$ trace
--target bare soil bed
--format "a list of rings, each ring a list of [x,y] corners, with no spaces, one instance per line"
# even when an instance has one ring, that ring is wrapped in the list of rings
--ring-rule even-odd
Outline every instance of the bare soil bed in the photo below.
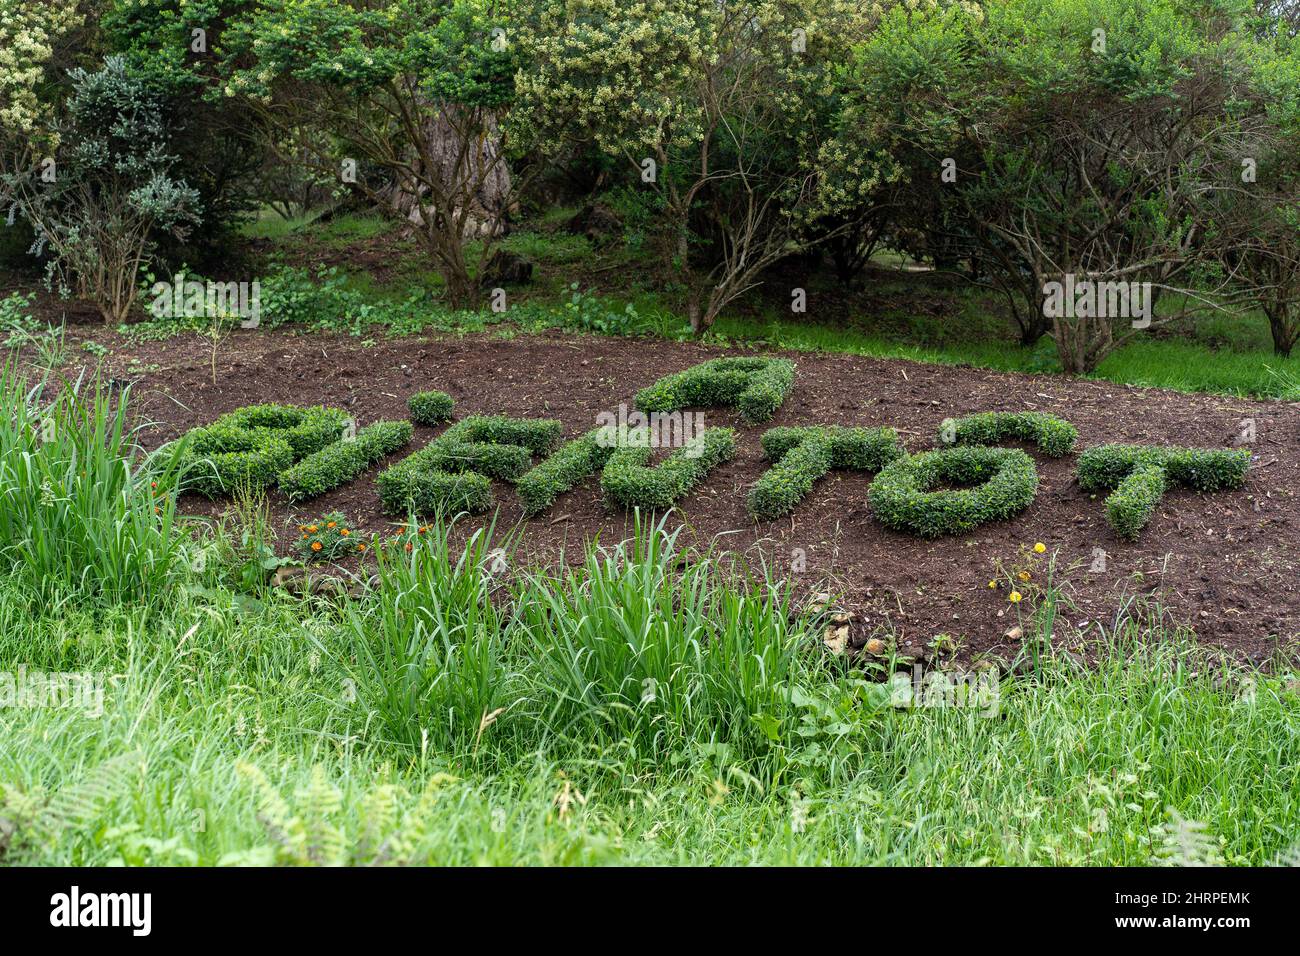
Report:
[[[1135,597],[1158,603],[1206,644],[1260,663],[1280,653],[1293,659],[1300,634],[1300,452],[1300,405],[1118,386],[1110,383],[1001,373],[853,356],[787,353],[798,364],[795,389],[770,424],[745,428],[729,408],[704,409],[707,423],[738,428],[738,453],[681,502],[679,515],[692,546],[725,548],[788,575],[800,593],[832,589],[854,615],[852,644],[889,632],[903,652],[922,656],[936,634],[959,638],[962,657],[1009,651],[1017,618],[1004,587],[989,589],[1000,565],[1017,568],[1022,549],[1039,540],[1058,555],[1056,581],[1068,599],[1053,639],[1068,644],[1093,635]],[[595,427],[597,413],[613,411],[661,376],[728,352],[688,343],[563,335],[382,340],[368,348],[347,336],[238,331],[223,345],[213,385],[207,349],[192,336],[131,346],[115,332],[77,325],[69,340],[93,338],[112,349],[107,368],[119,383],[132,382],[136,414],[157,423],[145,433],[147,444],[161,443],[232,409],[259,402],[335,405],[351,411],[360,427],[378,418],[407,419],[406,399],[416,391],[440,388],[455,397],[457,418],[477,413],[561,419],[568,439]],[[831,472],[788,519],[756,524],[745,511],[746,488],[766,469],[758,439],[771,425],[894,425],[912,452],[934,447],[942,419],[980,411],[1033,409],[1060,415],[1079,427],[1081,448],[1110,441],[1220,447],[1234,444],[1246,419],[1254,421],[1253,464],[1244,490],[1201,495],[1172,489],[1136,544],[1118,540],[1107,524],[1101,499],[1082,492],[1074,478],[1076,456],[1053,461],[1033,452],[1042,481],[1034,504],[1018,519],[931,542],[887,531],[874,520],[865,501],[870,475]],[[597,482],[592,478],[521,528],[519,558],[533,563],[578,559],[583,541],[597,535],[608,544],[630,533],[631,516],[604,512]],[[437,431],[418,427],[412,444],[353,483],[297,508],[272,494],[272,515],[286,549],[302,520],[340,509],[360,528],[385,534],[392,521],[382,513],[372,479],[380,469],[421,446]],[[497,485],[501,529],[524,521],[519,502],[508,485]],[[191,515],[217,515],[226,505],[188,496],[181,507]],[[1098,548],[1105,552],[1105,571],[1095,571]]]

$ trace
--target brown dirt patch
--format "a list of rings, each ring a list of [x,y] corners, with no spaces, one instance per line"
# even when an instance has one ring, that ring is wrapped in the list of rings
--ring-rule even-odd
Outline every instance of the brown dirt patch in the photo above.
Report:
[[[1056,630],[1056,640],[1069,643],[1114,621],[1118,610],[1135,597],[1157,599],[1178,622],[1193,626],[1200,641],[1260,663],[1280,652],[1293,658],[1300,633],[1300,516],[1296,502],[1300,481],[1300,405],[1120,386],[1109,383],[1003,373],[855,356],[788,353],[799,366],[794,391],[771,424],[893,425],[913,451],[931,448],[941,419],[978,411],[1035,409],[1066,417],[1080,429],[1080,447],[1115,441],[1196,446],[1229,446],[1247,417],[1255,420],[1254,464],[1244,490],[1205,495],[1173,490],[1137,543],[1122,543],[1107,527],[1101,500],[1091,498],[1073,480],[1076,458],[1054,461],[1035,454],[1042,482],[1036,501],[1021,518],[930,543],[887,531],[874,521],[866,504],[867,474],[835,473],[820,481],[791,518],[756,525],[745,512],[746,489],[765,469],[758,440],[767,426],[744,428],[729,409],[706,409],[707,423],[739,428],[738,454],[681,503],[681,517],[698,546],[712,542],[783,571],[803,552],[807,570],[788,573],[800,592],[817,591],[829,580],[855,615],[854,644],[887,629],[906,652],[919,654],[937,633],[962,638],[964,655],[1007,648],[1005,633],[1017,620],[1003,590],[988,589],[999,562],[1013,567],[1024,547],[1040,540],[1058,555],[1057,578],[1070,604]],[[239,331],[223,347],[214,386],[202,344],[192,337],[129,347],[116,332],[79,326],[68,339],[93,338],[114,350],[106,364],[119,381],[133,381],[137,413],[159,424],[147,432],[148,443],[160,442],[236,408],[255,402],[326,403],[349,409],[361,426],[379,418],[405,418],[408,395],[431,387],[448,391],[457,401],[457,417],[478,413],[559,418],[570,438],[595,426],[597,414],[630,402],[637,388],[725,351],[687,343],[562,335],[404,339],[366,347],[346,336]],[[629,532],[629,516],[604,512],[594,479],[561,498],[549,512],[523,525],[520,550],[529,561],[574,560],[584,539],[619,540]],[[273,494],[273,516],[286,546],[301,518],[341,509],[361,528],[382,533],[389,527],[372,484],[381,464],[356,482],[295,509]],[[517,499],[509,486],[498,486],[500,528],[523,521]],[[219,514],[224,505],[187,497],[183,509],[192,514]],[[407,454],[436,434],[419,427]],[[1107,555],[1105,572],[1090,571],[1098,547]]]

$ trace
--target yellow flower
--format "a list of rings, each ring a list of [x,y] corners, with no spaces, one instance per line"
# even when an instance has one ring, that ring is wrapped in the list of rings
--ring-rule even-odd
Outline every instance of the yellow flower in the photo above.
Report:
[[[1018,603],[1022,600],[1022,596],[1019,591],[1013,591],[1009,595],[1009,601],[1012,603]]]
[[[990,580],[987,586],[991,589],[996,589],[997,585],[997,580]]]
[[[1040,554],[1045,553],[1046,549],[1046,545],[1042,542],[1038,542],[1034,545],[1033,549],[1036,553]]]
[[[1027,570],[1023,570],[1018,573],[1018,578],[1022,581],[1026,581],[1030,580],[1031,576],[1030,572]]]

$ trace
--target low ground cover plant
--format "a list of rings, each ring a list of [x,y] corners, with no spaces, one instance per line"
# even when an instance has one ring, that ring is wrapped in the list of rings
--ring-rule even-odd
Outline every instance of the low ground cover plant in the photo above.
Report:
[[[278,483],[279,489],[290,501],[297,502],[316,497],[355,479],[371,465],[405,445],[411,439],[413,428],[409,422],[378,421],[360,430],[351,439],[346,436],[308,456],[279,474]]]
[[[211,498],[230,494],[239,489],[260,490],[273,485],[284,469],[340,439],[350,420],[343,410],[319,406],[307,408],[287,405],[264,404],[242,408],[224,415],[211,424],[188,432],[185,448],[185,488]]]
[[[774,358],[721,358],[709,361],[666,377],[637,393],[635,399],[636,407],[645,412],[670,412],[689,407],[735,406],[746,424],[759,424],[770,419],[783,403],[793,387],[796,366],[791,360]]]
[[[1122,539],[1134,539],[1149,522],[1166,489],[1172,485],[1202,492],[1241,488],[1251,460],[1247,449],[1202,449],[1108,444],[1087,449],[1079,458],[1077,473],[1080,485],[1085,491],[1111,491],[1105,502],[1108,523]]]
[[[791,512],[809,492],[816,481],[834,469],[876,471],[905,454],[894,429],[831,426],[783,427],[769,429],[762,437],[764,456],[774,464],[752,485],[748,498],[748,509],[758,520],[772,520]]]
[[[454,400],[445,392],[434,390],[415,393],[407,400],[411,420],[417,424],[429,426],[434,426],[451,420],[454,408]]]
[[[967,532],[984,523],[1008,519],[1028,507],[1037,492],[1038,476],[1032,459],[1023,450],[971,446],[935,450],[895,460],[877,475],[867,494],[875,518],[887,527],[928,538]],[[971,485],[975,487],[935,489],[939,484]]]
[[[654,450],[648,447],[620,447],[610,457],[602,472],[601,485],[608,506],[651,511],[666,509],[697,485],[713,468],[734,456],[736,435],[732,428],[707,428],[671,454],[659,466],[650,466]]]
[[[339,512],[331,512],[309,523],[299,525],[300,536],[295,542],[295,549],[303,562],[330,561],[365,552],[366,545],[345,516]]]
[[[1030,411],[1026,412],[986,412],[944,421],[939,428],[940,442],[951,445],[995,445],[1010,438],[1034,444],[1040,452],[1051,457],[1063,457],[1071,452],[1078,437],[1078,431],[1071,423],[1051,414]]]

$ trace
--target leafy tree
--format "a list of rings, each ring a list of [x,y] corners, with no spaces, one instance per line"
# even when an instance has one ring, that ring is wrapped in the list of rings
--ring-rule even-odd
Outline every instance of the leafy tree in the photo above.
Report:
[[[227,76],[224,93],[253,107],[284,144],[305,126],[328,137],[320,149],[330,160],[329,175],[365,195],[378,206],[409,220],[444,279],[453,307],[474,306],[480,294],[472,276],[482,271],[509,208],[511,189],[501,122],[514,96],[515,53],[506,29],[510,20],[491,0],[265,0],[229,25],[221,41]],[[477,264],[469,263],[467,245],[471,238],[483,239]],[[367,164],[384,173],[383,180],[362,174]]]
[[[261,204],[259,173],[268,152],[263,128],[242,104],[221,95],[220,60],[216,49],[228,24],[255,5],[248,0],[107,0],[99,24],[106,52],[121,56],[131,72],[143,78],[167,101],[167,115],[184,119],[170,131],[178,159],[173,173],[197,191],[204,211],[204,229],[191,232],[184,247],[178,247],[171,236],[158,236],[163,253],[172,261],[201,265],[206,261],[227,261],[235,227]]]
[[[687,311],[693,331],[707,330],[725,306],[761,281],[762,271],[790,251],[812,199],[816,172],[802,160],[820,129],[809,106],[827,38],[837,37],[834,13],[852,5],[834,2],[718,2],[707,0],[538,0],[522,25],[523,65],[515,120],[543,152],[558,153],[571,140],[590,143],[625,162],[642,187],[656,193],[664,210],[660,238],[665,271],[685,286]]]
[[[1215,218],[1224,223],[1222,251],[1225,271],[1234,275],[1243,294],[1263,312],[1269,324],[1275,353],[1289,357],[1300,338],[1300,172],[1295,163],[1300,151],[1300,40],[1295,32],[1296,9],[1270,3],[1267,17],[1255,28],[1260,40],[1250,65],[1254,97],[1270,121],[1240,143],[1243,167],[1242,182],[1217,192]]]
[[[860,123],[904,168],[913,192],[904,203],[913,214],[928,207],[917,194],[943,190],[943,220],[975,244],[979,271],[1009,298],[1025,343],[1050,330],[1065,370],[1085,373],[1146,326],[1112,314],[1044,314],[1045,288],[1069,275],[1093,282],[1149,283],[1155,294],[1178,293],[1185,303],[1178,316],[1152,314],[1152,326],[1228,302],[1240,291],[1215,252],[1219,227],[1207,216],[1213,192],[1238,180],[1242,144],[1266,124],[1249,94],[1247,63],[1254,45],[1240,28],[1248,11],[1243,4],[1168,0],[1007,0],[985,6],[980,16],[958,16],[950,9],[894,10],[858,55],[864,87]],[[907,98],[872,94],[901,87]],[[946,179],[939,174],[945,164],[956,174]]]
[[[60,44],[85,20],[79,0],[51,0],[47,3],[35,4],[20,0],[0,0],[0,200],[13,191],[16,181],[30,173],[37,159],[58,144],[52,125],[54,99],[49,90]]]
[[[960,129],[945,90],[967,80],[963,72],[970,57],[971,28],[983,18],[982,10],[974,4],[918,0],[912,3],[872,4],[828,58],[828,70],[816,97],[809,97],[828,133],[816,146],[817,194],[809,229],[815,238],[828,231],[826,242],[841,281],[850,281],[882,242],[943,263],[956,256],[951,233],[943,227],[956,216],[939,185],[943,161],[957,149]]]
[[[80,68],[69,71],[72,93],[57,127],[58,153],[38,170],[12,179],[19,206],[53,253],[48,276],[65,293],[74,290],[96,304],[107,322],[124,322],[137,298],[139,271],[153,250],[153,237],[162,230],[181,237],[199,218],[199,197],[193,189],[172,174],[178,159],[170,150],[172,121],[166,114],[166,97],[144,78],[129,71],[121,58],[111,57],[94,73]]]

